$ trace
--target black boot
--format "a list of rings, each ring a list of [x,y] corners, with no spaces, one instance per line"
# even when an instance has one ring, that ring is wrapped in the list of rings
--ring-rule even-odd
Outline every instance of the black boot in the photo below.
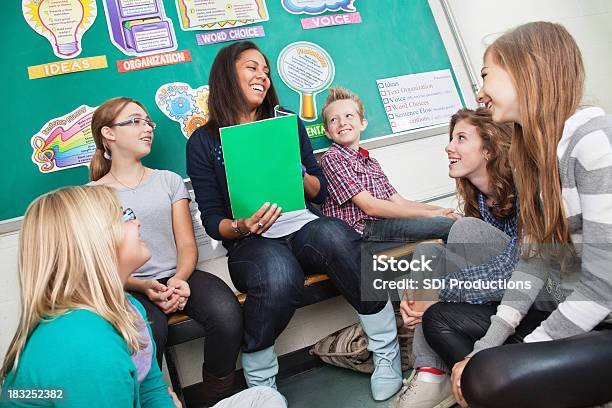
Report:
[[[204,401],[206,406],[211,407],[221,400],[233,394],[234,388],[235,371],[233,371],[225,377],[218,378],[209,373],[204,367],[203,370]]]

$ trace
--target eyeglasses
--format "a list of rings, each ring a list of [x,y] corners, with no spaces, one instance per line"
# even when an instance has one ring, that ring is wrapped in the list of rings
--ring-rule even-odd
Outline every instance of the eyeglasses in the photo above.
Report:
[[[136,216],[134,212],[131,208],[126,208],[124,211],[123,209],[122,220],[125,222],[136,219]]]
[[[135,126],[144,126],[145,124],[149,125],[152,129],[156,129],[156,123],[149,119],[134,117],[123,121],[119,122],[109,125],[110,126],[130,126],[128,125]]]

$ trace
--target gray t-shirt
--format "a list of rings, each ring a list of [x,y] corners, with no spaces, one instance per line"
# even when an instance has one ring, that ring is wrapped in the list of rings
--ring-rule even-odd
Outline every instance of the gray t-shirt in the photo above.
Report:
[[[154,170],[149,179],[133,190],[127,189],[117,190],[119,199],[123,208],[131,208],[134,212],[141,225],[141,236],[150,250],[152,255],[150,260],[135,272],[133,276],[140,279],[159,279],[172,276],[176,273],[177,259],[177,253],[172,224],[172,204],[182,199],[190,199],[188,192],[181,177],[175,173],[164,170]]]

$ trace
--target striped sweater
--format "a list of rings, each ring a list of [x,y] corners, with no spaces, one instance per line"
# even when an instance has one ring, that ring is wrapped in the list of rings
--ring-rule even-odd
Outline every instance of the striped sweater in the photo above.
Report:
[[[540,257],[521,259],[513,273],[497,313],[491,317],[491,325],[484,337],[475,343],[471,356],[481,350],[501,345],[510,336],[531,307],[552,312],[540,326],[525,338],[525,342],[547,341],[569,337],[590,331],[601,322],[612,323],[612,117],[599,108],[591,107],[578,111],[567,120],[557,150],[563,200],[568,220],[570,234],[579,258],[569,270],[560,274],[558,264]]]

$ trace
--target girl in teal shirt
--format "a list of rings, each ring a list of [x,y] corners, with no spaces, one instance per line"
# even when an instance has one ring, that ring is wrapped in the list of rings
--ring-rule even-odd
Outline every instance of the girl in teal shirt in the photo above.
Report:
[[[139,235],[139,223],[130,209],[121,210],[114,192],[106,186],[64,188],[39,197],[29,207],[24,218],[19,245],[19,266],[21,297],[21,309],[19,325],[4,360],[0,375],[2,385],[1,406],[114,407],[180,407],[180,402],[167,389],[155,359],[155,349],[142,305],[124,293],[123,285],[129,275],[149,259],[150,253]]]

